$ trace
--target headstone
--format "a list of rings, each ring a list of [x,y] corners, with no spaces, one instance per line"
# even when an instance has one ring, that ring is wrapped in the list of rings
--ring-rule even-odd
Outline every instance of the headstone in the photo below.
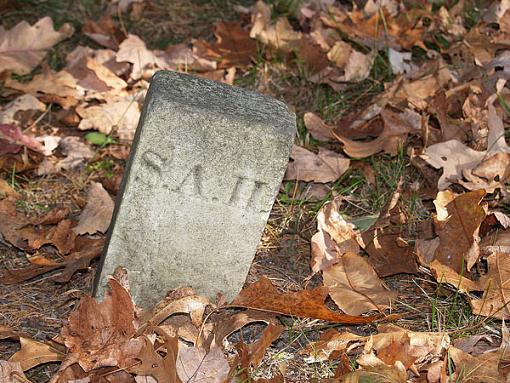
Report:
[[[219,291],[230,301],[242,288],[287,165],[291,146],[296,131],[295,116],[282,102],[255,92],[176,72],[162,71],[155,74],[148,92],[117,202],[106,248],[100,263],[95,285],[95,294],[101,296],[104,292],[108,275],[112,274],[117,266],[128,268],[131,291],[134,301],[143,307],[149,307],[161,299],[168,290],[182,286],[191,286],[199,293],[214,298]]]

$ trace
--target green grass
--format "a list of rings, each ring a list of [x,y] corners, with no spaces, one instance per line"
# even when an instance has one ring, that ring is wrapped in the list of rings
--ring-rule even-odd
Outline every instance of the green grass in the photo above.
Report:
[[[109,178],[113,177],[114,173],[115,162],[113,160],[109,159],[103,159],[98,161],[90,163],[86,166],[86,172],[90,174],[91,173],[98,173],[102,174],[106,177]]]

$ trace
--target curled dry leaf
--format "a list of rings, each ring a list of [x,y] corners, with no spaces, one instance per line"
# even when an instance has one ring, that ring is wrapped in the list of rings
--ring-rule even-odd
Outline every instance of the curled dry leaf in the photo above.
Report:
[[[312,271],[315,272],[323,271],[338,261],[347,252],[357,253],[360,249],[360,245],[363,241],[359,234],[355,229],[354,225],[345,221],[339,212],[339,207],[340,201],[335,200],[324,205],[320,210],[317,217],[318,225],[318,232],[311,238],[312,264]]]
[[[350,161],[342,155],[324,148],[319,148],[319,154],[316,154],[296,145],[293,145],[290,157],[294,160],[289,164],[284,178],[287,179],[307,181],[313,181],[323,183],[335,181],[348,169]]]
[[[214,332],[215,336],[215,341],[218,346],[225,346],[228,342],[227,338],[233,333],[241,329],[245,326],[255,322],[261,322],[269,325],[271,323],[277,324],[276,316],[269,313],[252,310],[247,310],[245,311],[233,314],[229,313],[223,313],[216,319]]]
[[[328,291],[327,287],[319,287],[312,290],[304,290],[296,292],[284,293],[279,293],[267,277],[263,277],[258,281],[249,285],[243,289],[231,304],[233,306],[242,307],[265,311],[304,318],[315,318],[329,321],[337,323],[372,323],[381,317],[377,316],[365,317],[361,316],[353,316],[339,313],[329,310],[324,304]]]
[[[101,183],[93,182],[88,190],[87,203],[80,216],[78,224],[73,230],[77,235],[87,234],[94,234],[98,232],[105,233],[109,227],[114,207],[114,203],[108,192],[103,187]]]
[[[387,308],[391,307],[393,302],[397,295],[397,292],[389,291],[385,284],[381,281],[372,267],[365,258],[351,252],[348,252],[339,258],[339,262],[323,271],[323,277],[324,285],[328,288],[329,294],[333,300],[341,310],[350,315],[357,315],[375,310],[382,312]]]
[[[0,25],[0,73],[7,70],[19,75],[25,75],[32,71],[42,60],[50,48],[59,42],[70,36],[74,33],[74,29],[70,24],[66,23],[56,32],[53,27],[53,20],[49,17],[44,17],[32,26],[25,21],[22,21],[13,28],[7,31]]]
[[[9,358],[9,362],[19,362],[22,370],[26,371],[36,366],[50,362],[58,362],[64,360],[65,354],[48,344],[40,342],[30,338],[20,337],[21,349],[14,354]]]
[[[364,158],[383,151],[392,155],[397,155],[399,147],[402,147],[408,134],[421,132],[421,127],[422,123],[420,115],[411,109],[405,109],[402,111],[394,110],[389,108],[385,108],[380,111],[380,117],[383,123],[383,129],[376,139],[369,141],[355,141],[348,138],[340,133],[335,134],[335,137],[344,144],[344,151],[350,156],[356,158]]]
[[[271,23],[271,11],[270,7],[260,0],[255,4],[255,11],[252,16],[252,28],[250,32],[250,37],[270,46],[276,49],[279,49],[286,52],[290,52],[292,49],[297,48],[302,36],[301,32],[294,31],[287,18],[285,17],[279,17],[274,25]]]
[[[144,324],[139,329],[138,333],[140,333],[146,328],[151,325],[157,325],[161,323],[170,316],[179,313],[184,313],[189,314],[193,325],[199,328],[202,324],[203,318],[206,307],[211,305],[211,302],[205,297],[196,294],[190,289],[181,288],[173,292],[173,296],[167,297],[154,308],[151,313],[149,318],[145,318]]]
[[[433,202],[436,210],[436,219],[442,222],[446,221],[449,216],[449,211],[448,213],[447,205],[453,201],[457,197],[454,193],[449,190],[438,191],[436,198]]]
[[[439,236],[440,242],[435,252],[434,259],[451,268],[460,274],[466,274],[477,261],[480,255],[479,243],[480,239],[478,234],[480,226],[486,216],[486,209],[481,202],[486,193],[483,189],[463,194],[457,197],[446,206],[448,213],[448,218],[444,222],[439,232]]]
[[[86,20],[83,25],[82,30],[83,34],[90,38],[99,44],[105,47],[113,50],[117,50],[119,43],[124,37],[123,33],[116,28],[111,15],[106,14],[97,21],[91,20]]]
[[[304,114],[304,122],[307,129],[313,138],[320,141],[327,141],[334,140],[335,136],[333,132],[333,128],[325,123],[314,113],[309,112]]]

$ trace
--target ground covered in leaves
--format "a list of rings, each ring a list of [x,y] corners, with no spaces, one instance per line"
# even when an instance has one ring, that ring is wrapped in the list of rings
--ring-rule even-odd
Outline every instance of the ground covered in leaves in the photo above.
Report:
[[[504,321],[510,319],[510,207],[509,186],[510,164],[510,90],[507,84],[510,71],[510,5],[505,1],[428,2],[303,0],[243,1],[126,0],[28,1],[0,0],[0,367],[0,382],[162,382],[441,382],[507,382],[510,371],[510,336]],[[191,285],[170,292],[156,307],[145,311],[134,305],[129,294],[129,271],[119,269],[103,302],[88,296],[151,75],[161,69],[182,71],[258,91],[284,100],[298,115],[298,132],[285,178],[243,290],[231,303],[219,297],[216,303],[194,293]]]

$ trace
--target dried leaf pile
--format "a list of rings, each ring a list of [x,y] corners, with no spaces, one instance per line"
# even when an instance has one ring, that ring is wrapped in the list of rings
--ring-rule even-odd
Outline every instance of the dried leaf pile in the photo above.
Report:
[[[505,382],[510,380],[509,334],[504,321],[510,319],[510,145],[510,88],[507,84],[510,67],[510,4],[497,0],[479,10],[477,18],[468,18],[468,1],[452,3],[369,1],[346,6],[331,0],[306,0],[284,11],[259,0],[250,7],[237,7],[238,21],[217,21],[212,39],[195,39],[154,50],[122,23],[124,17],[136,19],[156,5],[151,1],[120,0],[110,2],[101,18],[85,20],[79,32],[67,22],[56,29],[47,15],[32,24],[24,21],[10,28],[0,27],[0,234],[1,244],[25,255],[23,262],[7,261],[0,269],[0,284],[15,288],[42,278],[60,284],[70,283],[79,271],[89,274],[103,247],[120,181],[151,77],[158,70],[176,70],[239,86],[255,75],[251,88],[285,98],[297,111],[300,126],[278,202],[280,206],[314,205],[307,287],[285,291],[267,276],[247,285],[232,302],[212,302],[185,287],[169,292],[164,300],[148,311],[135,306],[129,293],[128,271],[120,269],[110,280],[110,289],[101,302],[83,294],[56,338],[41,340],[7,324],[0,325],[0,341],[19,343],[19,350],[0,359],[0,382],[30,382],[25,373],[42,364],[61,363],[49,381],[90,383],[259,382],[310,381],[314,378],[345,382]],[[466,301],[474,323],[453,329],[412,329],[404,326],[413,308],[400,300],[404,293],[389,283],[396,274],[428,281]],[[383,159],[396,166],[404,159],[405,164],[377,211],[366,211],[356,185],[340,189],[358,173],[366,187],[377,187]],[[363,101],[335,113],[334,103],[322,109],[304,101],[310,87],[337,97],[377,82],[377,94],[359,96]],[[65,55],[62,66],[50,65],[47,55],[80,32],[89,44],[76,46]],[[36,183],[54,179],[68,195],[51,198]],[[285,73],[301,82],[283,89],[276,75]],[[317,373],[296,372],[292,361],[299,359]],[[418,218],[408,202],[414,198],[426,213]],[[475,332],[482,328],[493,329],[489,335]],[[362,213],[352,215],[352,206],[361,208]],[[247,327],[253,338],[243,339]],[[382,66],[387,75],[376,76]],[[289,318],[302,325],[289,325]]]

